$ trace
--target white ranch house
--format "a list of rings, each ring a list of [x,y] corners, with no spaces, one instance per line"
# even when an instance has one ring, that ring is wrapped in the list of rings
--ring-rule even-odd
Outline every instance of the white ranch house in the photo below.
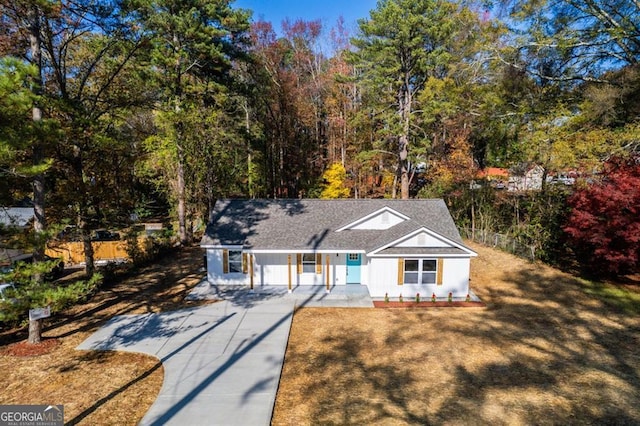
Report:
[[[208,281],[216,285],[235,285],[253,288],[264,286],[286,286],[290,290],[298,286],[323,286],[328,291],[337,286],[366,286],[372,297],[396,296],[413,297],[418,293],[429,298],[434,292],[438,298],[446,298],[450,293],[457,298],[464,298],[469,292],[470,258],[478,255],[464,245],[445,203],[441,200],[409,200],[365,199],[325,200],[311,199],[289,200],[232,200],[217,200],[201,245],[205,249]]]

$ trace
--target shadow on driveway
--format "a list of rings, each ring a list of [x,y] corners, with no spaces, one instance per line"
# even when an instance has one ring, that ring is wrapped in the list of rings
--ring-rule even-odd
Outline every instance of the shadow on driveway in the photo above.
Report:
[[[165,313],[121,316],[115,317],[77,348],[81,350],[118,350],[144,353],[158,357],[164,366],[165,378],[157,399],[140,423],[144,425],[188,424],[193,425],[253,425],[270,423],[294,310],[315,303],[322,303],[329,298],[323,288],[315,287],[297,293],[295,297],[279,290],[254,292],[225,288],[214,289],[224,300],[204,306]],[[74,424],[86,417],[109,399],[107,396],[69,422]],[[126,387],[143,378],[139,377]],[[114,391],[114,396],[123,390]]]

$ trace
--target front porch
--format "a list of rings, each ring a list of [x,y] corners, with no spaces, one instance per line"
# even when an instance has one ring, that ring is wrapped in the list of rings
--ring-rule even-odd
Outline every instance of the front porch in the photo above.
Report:
[[[249,287],[234,285],[221,285],[211,284],[205,279],[197,285],[187,297],[188,300],[228,300],[238,304],[246,304],[258,300],[277,298],[288,301],[294,300],[296,307],[373,307],[373,301],[366,286],[360,285],[335,285],[330,287],[328,293],[326,286],[316,285],[293,286],[290,293],[287,286],[256,286],[252,291]]]

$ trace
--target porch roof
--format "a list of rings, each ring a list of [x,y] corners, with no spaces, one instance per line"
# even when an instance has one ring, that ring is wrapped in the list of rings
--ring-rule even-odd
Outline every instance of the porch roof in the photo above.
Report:
[[[390,247],[376,253],[376,255],[424,255],[428,256],[449,255],[468,255],[469,253],[459,248],[455,247]]]

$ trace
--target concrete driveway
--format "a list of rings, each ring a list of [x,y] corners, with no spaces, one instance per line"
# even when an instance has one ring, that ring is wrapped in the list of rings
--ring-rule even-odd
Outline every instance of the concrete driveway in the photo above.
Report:
[[[158,357],[163,362],[165,378],[159,396],[143,419],[140,425],[266,425],[270,423],[292,319],[296,306],[318,306],[371,307],[372,303],[366,288],[361,286],[337,287],[328,295],[322,287],[299,287],[290,294],[285,289],[274,287],[251,292],[231,287],[213,287],[204,282],[194,289],[191,298],[215,298],[224,300],[200,307],[158,314],[131,315],[115,317],[76,348],[82,350],[117,350],[144,353]]]

